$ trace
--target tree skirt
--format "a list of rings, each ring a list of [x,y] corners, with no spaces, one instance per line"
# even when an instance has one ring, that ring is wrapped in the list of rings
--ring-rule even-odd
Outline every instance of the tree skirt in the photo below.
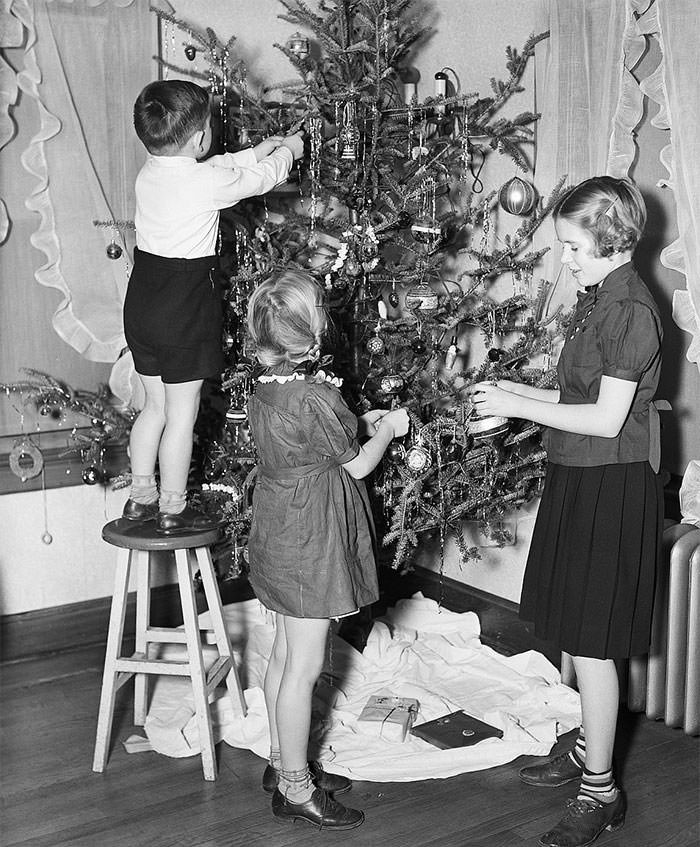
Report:
[[[542,655],[532,650],[507,658],[481,643],[479,618],[473,612],[453,613],[419,594],[400,602],[374,624],[362,654],[338,637],[331,636],[324,670],[315,691],[310,755],[321,760],[327,770],[361,780],[387,782],[442,778],[501,765],[523,755],[548,755],[558,736],[580,725],[580,701],[577,693],[561,683],[558,670]],[[262,684],[274,636],[273,617],[255,600],[224,606],[224,615],[237,658],[248,709],[246,717],[237,716],[224,688],[218,688],[211,705],[215,740],[251,750],[263,759],[269,755],[269,739]],[[460,710],[503,730],[503,737],[486,739],[474,746],[443,750],[409,734],[402,742],[400,731],[357,720],[370,695],[380,693],[415,699],[419,704],[418,724]],[[153,698],[144,728],[152,749],[172,757],[198,756],[200,749],[189,679],[160,675],[153,687]],[[162,655],[173,658],[184,651],[181,645],[165,645]],[[207,661],[214,662],[215,652],[206,647]],[[202,627],[208,626],[208,612],[200,616]]]

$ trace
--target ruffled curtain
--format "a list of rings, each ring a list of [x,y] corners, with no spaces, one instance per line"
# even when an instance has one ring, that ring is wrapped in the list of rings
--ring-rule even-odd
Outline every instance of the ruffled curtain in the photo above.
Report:
[[[9,91],[3,98],[0,116],[0,142],[7,137],[14,86],[35,104],[40,127],[21,156],[22,167],[32,176],[33,188],[24,205],[38,216],[39,223],[29,240],[43,255],[43,264],[34,273],[38,283],[59,290],[63,297],[51,320],[58,335],[85,358],[95,362],[115,362],[125,344],[120,311],[128,279],[131,239],[129,230],[93,226],[93,221],[127,220],[133,216],[133,182],[143,156],[132,128],[131,103],[152,74],[153,26],[147,3],[120,0],[9,0],[5,20],[22,26],[24,67],[15,74],[5,64],[0,69]],[[108,259],[105,249],[113,239],[124,251],[117,260]],[[0,225],[5,233],[11,222],[0,219]]]
[[[537,108],[541,111],[537,140],[537,185],[552,186],[558,177],[566,175],[569,185],[596,174],[629,175],[637,154],[635,129],[642,120],[645,96],[659,107],[651,123],[658,128],[670,130],[670,142],[661,153],[660,183],[674,190],[679,237],[661,252],[662,264],[685,275],[687,288],[674,291],[673,314],[676,324],[692,336],[686,357],[700,367],[700,88],[698,84],[697,49],[700,39],[700,19],[696,0],[543,0],[537,11],[536,31],[550,30],[550,38],[538,44],[536,55]],[[648,36],[659,40],[663,61],[640,81],[633,72],[646,50]],[[560,249],[555,246],[545,258],[544,278],[558,281],[561,275]],[[537,234],[536,246],[555,244],[553,225],[549,221]],[[559,285],[552,294],[552,306],[572,302],[573,294]]]

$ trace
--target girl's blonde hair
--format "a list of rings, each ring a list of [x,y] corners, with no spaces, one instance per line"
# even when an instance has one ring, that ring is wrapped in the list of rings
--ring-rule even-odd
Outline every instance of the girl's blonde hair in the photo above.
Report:
[[[255,356],[261,364],[270,367],[289,361],[303,360],[304,356],[320,343],[327,326],[327,318],[323,305],[323,291],[310,274],[296,270],[285,270],[274,275],[255,289],[248,302],[247,321],[249,335],[253,343]]]
[[[618,179],[608,176],[599,176],[585,180],[570,190],[555,205],[553,211],[554,219],[563,218],[587,231],[593,239],[596,257],[607,257],[617,252],[632,251],[642,236],[646,221],[646,205],[637,187],[629,179]]]

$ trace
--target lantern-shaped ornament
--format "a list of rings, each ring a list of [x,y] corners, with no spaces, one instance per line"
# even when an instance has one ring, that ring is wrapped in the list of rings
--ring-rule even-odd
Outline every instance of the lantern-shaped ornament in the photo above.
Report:
[[[415,473],[421,473],[427,469],[432,465],[432,459],[429,451],[418,442],[406,450],[405,463],[409,470]]]
[[[437,310],[439,302],[437,293],[427,284],[422,283],[408,290],[405,296],[405,304],[406,308],[412,311],[417,310],[421,313],[427,315],[434,314]]]
[[[533,185],[520,177],[516,176],[511,179],[502,186],[499,193],[499,205],[507,212],[514,215],[525,216],[531,213],[534,208],[537,201],[537,192]]]
[[[340,141],[341,159],[348,161],[357,161],[360,137],[359,129],[354,122],[349,122],[344,125],[340,131]]]
[[[433,250],[438,247],[443,237],[443,231],[441,225],[434,219],[422,217],[417,219],[411,226],[411,232],[413,239],[419,243],[424,244],[429,250]]]
[[[380,386],[382,392],[388,394],[394,394],[399,392],[404,386],[404,381],[403,377],[397,374],[392,374],[386,376],[381,379]]]
[[[309,55],[310,49],[309,39],[299,32],[297,31],[289,38],[286,44],[287,48],[296,56],[300,59],[304,59]]]

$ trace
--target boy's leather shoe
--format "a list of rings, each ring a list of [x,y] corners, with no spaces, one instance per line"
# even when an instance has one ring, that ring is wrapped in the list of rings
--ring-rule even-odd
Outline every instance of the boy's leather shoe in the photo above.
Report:
[[[594,799],[573,799],[568,801],[566,814],[554,828],[541,836],[538,843],[543,847],[589,847],[605,829],[612,831],[620,829],[624,824],[626,809],[626,804],[623,793],[619,790],[616,799],[610,803],[603,803]]]
[[[346,808],[321,788],[315,788],[311,798],[307,802],[296,804],[289,801],[276,788],[272,796],[272,812],[278,819],[291,822],[299,820],[305,821],[320,829],[328,829],[345,830],[354,828],[362,824],[364,820],[364,813],[359,810]]]
[[[154,519],[158,512],[158,502],[154,501],[153,503],[147,504],[138,503],[132,499],[128,499],[123,510],[122,517],[128,520],[135,521],[146,521]]]
[[[321,763],[314,761],[310,761],[309,768],[312,779],[316,787],[320,788],[331,794],[341,794],[347,792],[352,788],[352,781],[346,777],[324,771]],[[263,790],[268,793],[273,793],[277,787],[278,783],[278,774],[272,765],[268,764],[263,773],[262,782]]]
[[[175,514],[164,513],[159,511],[156,516],[156,530],[157,534],[172,535],[214,530],[220,526],[220,521],[211,517],[192,507],[187,505],[182,512]]]
[[[575,780],[580,780],[582,775],[582,769],[573,762],[568,752],[546,762],[525,767],[519,771],[519,776],[522,781],[530,785],[541,787],[558,787]]]

